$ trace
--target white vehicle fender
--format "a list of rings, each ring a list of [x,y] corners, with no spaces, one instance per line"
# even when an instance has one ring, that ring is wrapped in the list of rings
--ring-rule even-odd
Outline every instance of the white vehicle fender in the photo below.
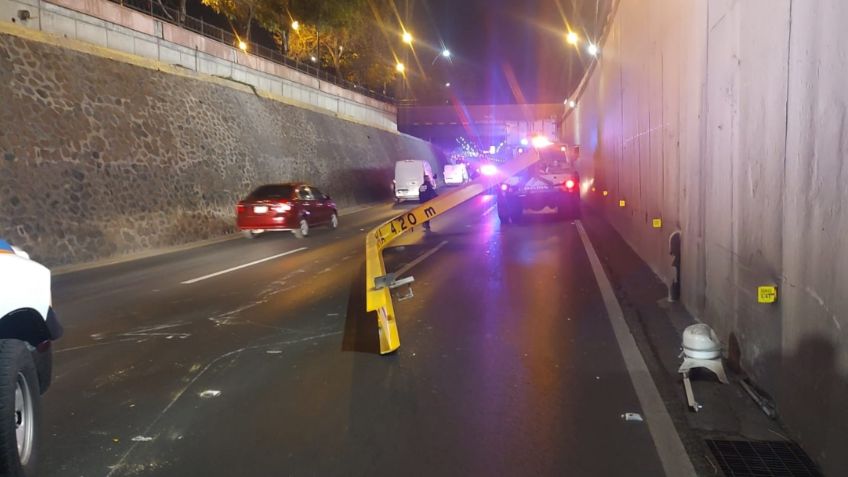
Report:
[[[0,253],[0,320],[11,312],[23,309],[33,309],[39,313],[42,319],[46,320],[51,303],[51,275],[49,269],[38,263],[11,253]]]

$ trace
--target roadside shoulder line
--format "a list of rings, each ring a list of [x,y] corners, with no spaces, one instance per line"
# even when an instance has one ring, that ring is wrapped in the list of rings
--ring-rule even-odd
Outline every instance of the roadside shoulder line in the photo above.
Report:
[[[300,247],[300,248],[292,250],[247,263],[210,274],[199,277],[181,282],[181,284],[188,285],[235,271],[255,265],[278,258],[296,253],[307,249],[307,247]]]
[[[693,465],[672,421],[653,379],[624,318],[623,312],[607,276],[581,221],[577,220],[575,224],[588,257],[602,296],[608,316],[643,413],[662,465],[667,476],[683,476],[696,475]]]

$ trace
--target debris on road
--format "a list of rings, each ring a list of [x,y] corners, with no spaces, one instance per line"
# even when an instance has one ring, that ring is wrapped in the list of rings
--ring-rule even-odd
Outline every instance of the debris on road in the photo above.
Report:
[[[153,441],[152,437],[143,436],[139,435],[140,436],[136,436],[131,439],[134,442],[148,442]]]
[[[642,416],[638,413],[637,413],[628,412],[621,415],[622,419],[626,421],[642,422],[643,420]]]
[[[266,353],[269,354],[281,354],[282,352],[282,350],[266,350]]]
[[[209,398],[214,398],[220,396],[221,392],[220,390],[213,390],[209,389],[211,390],[206,390],[200,393],[199,396],[204,399]]]

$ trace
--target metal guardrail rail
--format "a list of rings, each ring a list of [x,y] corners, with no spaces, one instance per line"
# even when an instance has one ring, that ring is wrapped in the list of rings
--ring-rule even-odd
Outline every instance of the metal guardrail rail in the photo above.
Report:
[[[209,38],[237,48],[239,40],[235,34],[199,19],[186,15],[182,23],[178,22],[179,14],[177,9],[168,7],[154,0],[109,0],[109,1],[148,15]],[[309,63],[288,57],[278,50],[250,41],[246,41],[248,53],[294,69],[319,79],[386,103],[395,104],[395,99],[356,83],[338,77],[334,74]]]
[[[380,348],[380,354],[387,354],[396,351],[400,345],[399,336],[392,298],[392,290],[404,286],[411,286],[411,278],[400,278],[386,272],[382,251],[393,241],[417,224],[421,224],[448,211],[480,194],[504,178],[509,177],[525,169],[538,161],[540,156],[535,149],[530,149],[513,160],[499,167],[499,174],[492,179],[476,181],[462,188],[437,197],[378,226],[366,235],[365,251],[366,257],[366,312],[377,312]]]

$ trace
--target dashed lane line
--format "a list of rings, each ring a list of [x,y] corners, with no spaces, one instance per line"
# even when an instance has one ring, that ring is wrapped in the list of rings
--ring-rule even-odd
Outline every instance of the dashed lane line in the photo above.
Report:
[[[307,247],[300,247],[300,248],[292,250],[261,259],[213,273],[206,275],[181,282],[181,284],[188,285],[212,278],[262,263],[299,252],[307,250]]]
[[[448,243],[448,241],[442,241],[441,243],[424,253],[418,257],[395,272],[397,277],[400,277],[406,273],[411,269],[434,254],[440,249]]]

